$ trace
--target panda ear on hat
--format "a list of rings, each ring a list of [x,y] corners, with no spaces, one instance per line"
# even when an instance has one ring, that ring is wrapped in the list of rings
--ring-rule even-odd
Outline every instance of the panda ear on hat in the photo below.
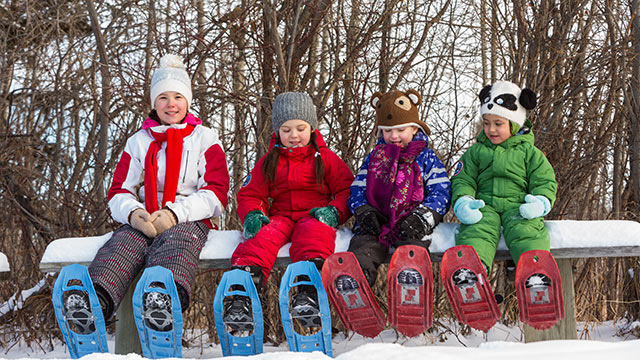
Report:
[[[537,96],[535,92],[528,88],[524,88],[521,92],[519,99],[520,104],[526,109],[529,110],[534,109],[537,104]]]
[[[490,96],[490,92],[492,88],[492,85],[485,85],[478,95],[478,97],[481,102],[482,103],[486,97]]]

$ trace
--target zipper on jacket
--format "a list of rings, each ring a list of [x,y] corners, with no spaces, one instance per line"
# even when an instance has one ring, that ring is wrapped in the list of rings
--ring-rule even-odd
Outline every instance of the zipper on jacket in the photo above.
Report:
[[[191,151],[187,150],[186,155],[185,170],[183,176],[182,182],[184,185],[186,178],[186,176],[188,171],[189,153]]]

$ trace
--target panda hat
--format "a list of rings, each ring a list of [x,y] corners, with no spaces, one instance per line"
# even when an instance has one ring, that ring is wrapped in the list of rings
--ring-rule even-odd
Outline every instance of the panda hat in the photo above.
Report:
[[[527,88],[522,89],[512,82],[504,81],[498,81],[491,85],[486,85],[478,95],[481,102],[480,114],[482,118],[486,114],[493,114],[507,119],[517,125],[517,130],[522,127],[526,118],[526,110],[530,110],[534,108],[537,102],[536,95],[533,91]]]

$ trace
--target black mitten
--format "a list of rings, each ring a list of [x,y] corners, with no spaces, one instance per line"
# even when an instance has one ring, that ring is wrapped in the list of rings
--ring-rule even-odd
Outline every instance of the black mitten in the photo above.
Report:
[[[442,216],[434,211],[422,205],[418,205],[410,214],[397,224],[399,234],[402,240],[411,242],[415,241],[419,241],[427,235],[430,235],[433,231],[435,227],[442,220]]]
[[[379,235],[381,231],[381,225],[386,224],[388,220],[379,210],[368,204],[366,204],[359,207],[354,210],[354,215],[359,226],[361,234]]]

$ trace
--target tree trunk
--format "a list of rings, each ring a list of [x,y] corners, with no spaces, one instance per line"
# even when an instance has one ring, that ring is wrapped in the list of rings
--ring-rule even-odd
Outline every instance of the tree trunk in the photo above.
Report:
[[[111,92],[109,65],[107,56],[105,43],[98,20],[96,11],[93,0],[87,0],[87,5],[93,33],[96,40],[96,46],[100,61],[99,67],[101,76],[101,103],[98,117],[100,125],[98,135],[99,139],[97,153],[95,157],[94,197],[98,201],[105,199],[104,183],[106,158],[108,142],[108,133]],[[105,229],[103,219],[106,218],[106,209],[102,207],[98,209],[98,223],[100,223],[99,231],[104,233]]]

